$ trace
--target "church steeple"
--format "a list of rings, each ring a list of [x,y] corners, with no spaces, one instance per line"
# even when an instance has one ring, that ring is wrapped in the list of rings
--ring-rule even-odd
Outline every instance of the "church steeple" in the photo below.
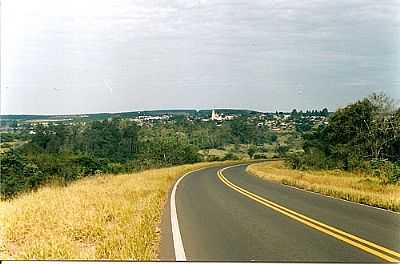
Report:
[[[215,112],[214,108],[212,111],[211,120],[217,121],[221,121],[222,120],[222,116]]]

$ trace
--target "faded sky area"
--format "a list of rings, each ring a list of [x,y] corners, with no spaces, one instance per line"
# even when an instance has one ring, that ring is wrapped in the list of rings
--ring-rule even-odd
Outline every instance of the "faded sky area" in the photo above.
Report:
[[[319,108],[326,107],[332,110],[374,92],[383,92],[400,100],[400,1],[370,0],[317,0],[291,1],[251,0],[200,0],[107,0],[86,1],[80,0],[1,0],[1,114],[54,114],[111,112],[160,109],[240,108],[266,111]]]

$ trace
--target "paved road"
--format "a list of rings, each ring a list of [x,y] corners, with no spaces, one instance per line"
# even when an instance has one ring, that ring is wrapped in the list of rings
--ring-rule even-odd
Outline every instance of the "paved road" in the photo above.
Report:
[[[400,214],[327,197],[263,180],[246,173],[246,164],[225,169],[221,172],[222,167],[204,169],[185,175],[172,193],[176,196],[168,202],[163,215],[161,231],[160,260],[217,261],[238,261],[339,262],[387,262],[400,261]]]

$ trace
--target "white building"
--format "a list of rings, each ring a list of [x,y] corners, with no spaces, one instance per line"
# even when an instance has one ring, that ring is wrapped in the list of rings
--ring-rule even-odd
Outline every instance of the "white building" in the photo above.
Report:
[[[215,121],[219,121],[223,120],[222,116],[215,112],[215,110],[212,110],[211,120]]]

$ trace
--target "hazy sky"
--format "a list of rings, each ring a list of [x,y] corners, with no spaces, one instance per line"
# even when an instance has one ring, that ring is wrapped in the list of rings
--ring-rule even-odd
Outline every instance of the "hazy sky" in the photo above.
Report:
[[[268,111],[327,107],[331,110],[374,92],[382,91],[400,100],[400,1],[370,0],[289,0],[162,0],[1,0],[1,114],[52,114],[98,112],[110,112],[174,108],[241,108]]]

